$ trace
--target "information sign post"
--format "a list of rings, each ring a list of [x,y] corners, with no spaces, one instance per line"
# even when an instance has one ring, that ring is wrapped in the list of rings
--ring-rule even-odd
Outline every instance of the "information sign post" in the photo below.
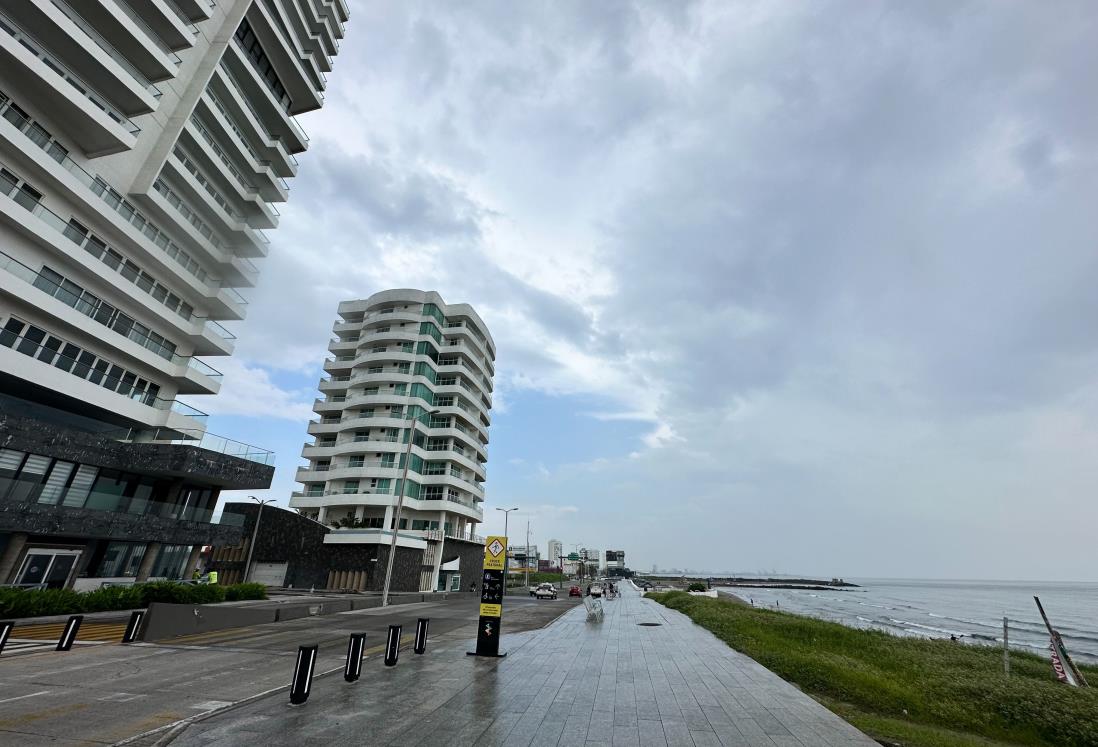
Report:
[[[476,651],[467,653],[475,656],[498,657],[507,655],[499,652],[499,643],[505,580],[504,575],[507,547],[506,536],[488,536],[486,541],[481,584],[481,594]]]

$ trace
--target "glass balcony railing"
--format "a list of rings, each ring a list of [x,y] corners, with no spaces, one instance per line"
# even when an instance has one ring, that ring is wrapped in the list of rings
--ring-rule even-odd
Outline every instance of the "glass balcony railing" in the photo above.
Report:
[[[105,369],[91,367],[87,361],[76,359],[62,353],[56,348],[41,343],[22,335],[16,335],[7,331],[0,333],[0,344],[13,348],[24,354],[100,386],[109,391],[155,409],[174,412],[203,423],[208,418],[207,414],[191,406],[177,400],[167,400],[134,386],[136,379],[132,374],[125,374],[120,377],[107,373]],[[111,370],[119,368],[113,365]]]
[[[151,429],[130,429],[111,434],[114,440],[132,443],[152,443],[190,446],[231,456],[266,465],[273,464],[275,455],[272,451],[220,436],[198,429],[174,428],[153,428]]]
[[[111,319],[102,313],[103,304],[100,300],[90,301],[86,293],[80,295],[25,265],[3,252],[0,252],[0,268],[21,279],[78,311],[88,317],[97,321]],[[116,324],[109,327],[121,335],[170,362],[176,365],[189,367],[206,376],[217,379],[222,378],[222,374],[202,361],[191,356],[183,356],[174,352],[174,347],[152,338],[140,332],[132,326],[132,319],[129,328]]]
[[[95,44],[139,83],[153,96],[158,99],[163,95],[160,89],[155,85],[107,41],[64,0],[51,0],[55,7],[85,33]]]
[[[117,2],[113,5],[123,12],[135,25],[139,27],[147,38],[166,56],[176,65],[181,65],[182,61],[178,54],[171,50],[136,12],[131,8],[127,2]]]
[[[137,135],[142,130],[128,118],[106,102],[106,98],[97,92],[56,58],[45,51],[45,47],[21,28],[6,14],[0,11],[0,29],[9,34],[31,53],[85,97],[89,101],[130,134]]]

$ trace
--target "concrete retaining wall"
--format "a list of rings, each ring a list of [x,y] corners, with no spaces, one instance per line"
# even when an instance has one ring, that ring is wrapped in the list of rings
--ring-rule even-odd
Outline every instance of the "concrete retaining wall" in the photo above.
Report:
[[[138,638],[144,641],[159,641],[187,635],[303,618],[380,607],[381,599],[377,596],[304,599],[261,606],[194,605],[151,603]],[[451,595],[444,593],[402,594],[389,598],[392,605],[444,600]]]

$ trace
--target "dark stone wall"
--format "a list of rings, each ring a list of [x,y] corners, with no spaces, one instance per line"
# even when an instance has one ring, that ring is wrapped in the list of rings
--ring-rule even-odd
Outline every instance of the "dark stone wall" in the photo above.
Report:
[[[330,571],[365,571],[367,575],[366,590],[382,591],[390,546],[373,544],[324,544],[324,536],[333,530],[291,510],[266,505],[263,512],[252,562],[288,563],[286,584],[299,588],[326,588]],[[391,591],[418,591],[423,554],[420,550],[398,547],[394,562]],[[258,512],[258,503],[234,503],[224,506],[224,514],[241,514],[243,518],[242,535],[249,542]],[[209,568],[219,571],[243,570],[244,560],[210,562]]]
[[[0,400],[0,447],[46,455],[60,459],[151,476],[183,478],[195,485],[225,489],[264,489],[270,486],[274,471],[272,466],[196,447],[175,444],[121,443],[103,435],[66,427],[62,425],[14,412]]]
[[[137,542],[160,542],[164,544],[230,545],[240,543],[241,533],[238,527],[190,521],[181,521],[150,515],[139,515],[97,510],[5,501],[0,501],[0,532],[25,532],[32,535],[51,535],[55,537],[113,539]]]
[[[463,589],[468,589],[470,582],[477,582],[479,588],[483,568],[484,550],[483,544],[448,537],[444,540],[442,552],[442,563],[452,562],[455,558],[459,559],[459,572]]]

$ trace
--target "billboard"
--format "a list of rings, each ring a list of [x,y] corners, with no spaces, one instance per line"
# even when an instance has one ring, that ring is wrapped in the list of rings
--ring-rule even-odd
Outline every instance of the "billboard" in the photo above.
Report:
[[[623,563],[625,558],[625,551],[620,551],[606,550],[606,563]]]

